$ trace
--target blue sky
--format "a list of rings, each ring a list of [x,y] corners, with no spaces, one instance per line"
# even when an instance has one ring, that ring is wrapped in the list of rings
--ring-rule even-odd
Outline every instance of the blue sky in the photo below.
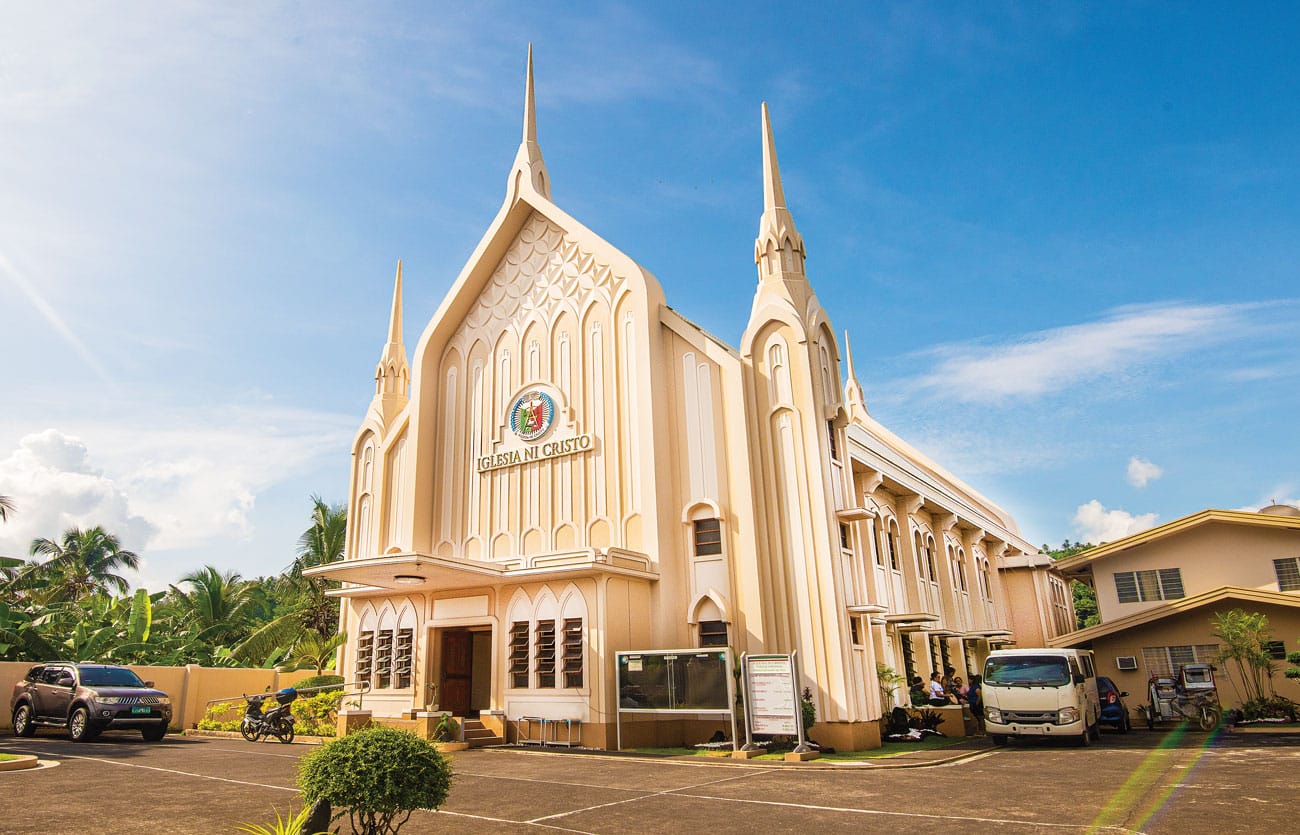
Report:
[[[349,443],[373,392],[396,259],[404,259],[407,347],[411,347],[498,208],[519,139],[526,44],[534,42],[540,140],[558,204],[656,274],[674,308],[734,345],[745,325],[756,276],[751,253],[761,207],[759,102],[769,101],[789,205],[807,244],[809,277],[838,331],[848,330],[870,410],[877,418],[1013,513],[1031,542],[1111,538],[1208,507],[1243,508],[1300,498],[1300,351],[1300,66],[1296,4],[851,3],[847,4],[643,4],[49,3],[0,0],[0,490],[19,510],[0,530],[0,553],[23,555],[32,536],[53,536],[70,524],[105,524],[145,558],[141,580],[155,589],[208,562],[252,577],[283,569],[308,518],[310,494],[345,499]]]

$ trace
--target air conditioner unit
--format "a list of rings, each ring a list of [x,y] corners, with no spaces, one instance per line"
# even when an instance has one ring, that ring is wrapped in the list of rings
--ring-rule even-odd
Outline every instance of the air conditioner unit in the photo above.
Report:
[[[1135,656],[1119,656],[1115,658],[1117,669],[1123,671],[1134,671],[1138,669],[1137,660]]]

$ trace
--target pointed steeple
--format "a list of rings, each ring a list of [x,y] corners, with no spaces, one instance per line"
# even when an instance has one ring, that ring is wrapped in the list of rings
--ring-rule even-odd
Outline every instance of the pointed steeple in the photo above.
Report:
[[[521,143],[512,168],[508,185],[509,198],[513,200],[522,184],[526,183],[541,196],[550,199],[550,182],[537,138],[537,132],[532,49],[531,42],[528,49],[524,114]]]
[[[381,402],[381,411],[386,422],[406,404],[410,373],[403,341],[402,318],[402,262],[398,260],[387,341],[375,372],[376,388],[375,395]]]
[[[851,413],[860,408],[865,415],[867,413],[864,392],[860,383],[856,376],[848,331],[846,329],[844,336],[845,355],[847,359],[847,379],[845,385],[845,401]]]
[[[767,105],[765,101],[762,106],[764,211],[760,221],[759,233],[755,245],[755,262],[758,267],[760,283],[775,280],[798,280],[806,283],[804,276],[804,243],[785,204],[785,199]]]

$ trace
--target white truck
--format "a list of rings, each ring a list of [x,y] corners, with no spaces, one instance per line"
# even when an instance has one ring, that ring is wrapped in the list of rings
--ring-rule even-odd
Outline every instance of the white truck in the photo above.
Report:
[[[1099,738],[1100,704],[1092,652],[1086,650],[1041,648],[1020,648],[993,651],[985,662],[981,690],[986,730],[994,743],[1003,744],[1011,737],[1059,737],[1071,739],[1081,746]]]

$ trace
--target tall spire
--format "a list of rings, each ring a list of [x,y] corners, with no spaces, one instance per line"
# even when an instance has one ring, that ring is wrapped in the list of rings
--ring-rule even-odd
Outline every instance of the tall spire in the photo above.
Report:
[[[844,335],[845,354],[847,359],[847,379],[845,385],[845,400],[851,412],[860,407],[863,413],[867,412],[865,401],[864,392],[860,383],[856,376],[848,330],[845,330]]]
[[[410,374],[403,342],[402,319],[402,262],[398,260],[387,341],[375,372],[376,396],[382,399],[385,419],[405,405]]]
[[[785,208],[785,201],[783,189],[767,103],[763,101],[762,109],[764,197],[764,212],[779,208]]]
[[[785,204],[785,199],[767,105],[764,101],[762,108],[764,210],[760,220],[759,233],[755,243],[755,262],[758,267],[760,284],[771,281],[807,283],[804,273],[804,243]]]
[[[397,268],[394,291],[391,309],[388,342],[391,345],[401,346],[403,341],[402,336],[402,262],[399,258]]]
[[[527,143],[536,143],[537,139],[533,66],[532,45],[531,42],[528,47],[524,119],[522,142]]]
[[[521,142],[510,175],[507,200],[512,201],[516,198],[521,187],[526,184],[543,197],[550,199],[551,194],[549,177],[537,139],[537,133],[532,46],[530,42],[528,50],[523,127]]]

